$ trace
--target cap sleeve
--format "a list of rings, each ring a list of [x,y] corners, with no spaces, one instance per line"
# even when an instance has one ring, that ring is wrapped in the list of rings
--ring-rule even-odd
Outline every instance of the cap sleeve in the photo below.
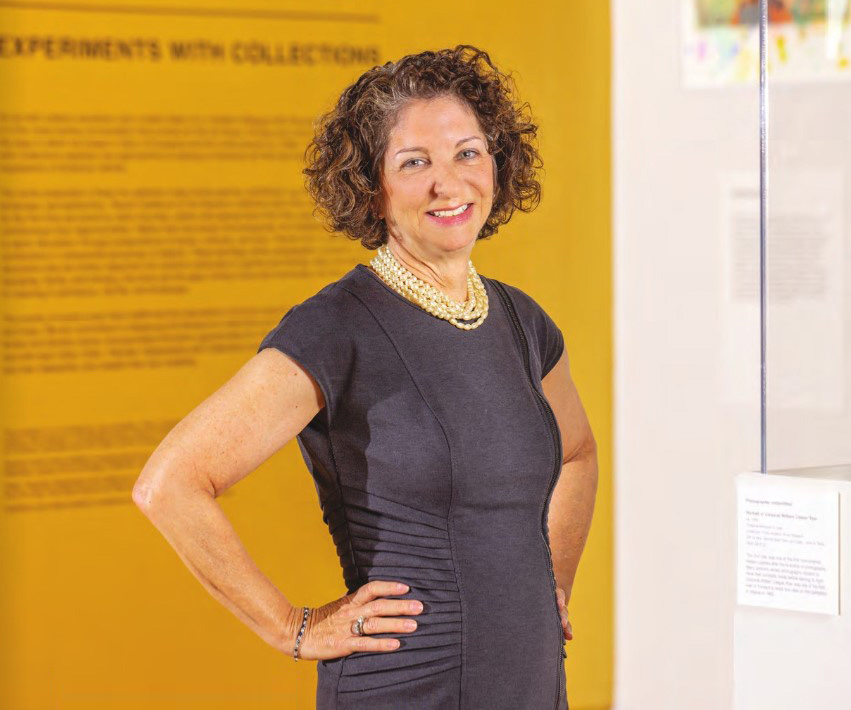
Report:
[[[531,336],[530,347],[537,347],[537,354],[541,370],[541,380],[557,364],[565,349],[565,344],[563,333],[546,311],[530,296],[519,288],[504,283],[515,303],[526,330]]]
[[[542,370],[542,378],[556,365],[563,353],[565,345],[563,335],[561,331],[549,315],[542,309],[540,309],[538,333],[539,346],[541,354]]]
[[[347,313],[353,306],[345,291],[331,284],[303,302],[295,305],[286,312],[277,324],[262,340],[256,352],[272,346],[289,356],[310,373],[322,391],[328,422],[332,419],[350,378],[354,344],[346,324],[350,319]]]

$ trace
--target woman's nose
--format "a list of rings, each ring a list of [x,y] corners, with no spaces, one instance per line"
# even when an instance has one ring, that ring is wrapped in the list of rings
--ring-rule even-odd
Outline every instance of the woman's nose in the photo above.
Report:
[[[433,189],[436,195],[441,196],[458,196],[463,182],[459,173],[457,165],[453,162],[448,164],[436,164],[433,173],[434,178]]]

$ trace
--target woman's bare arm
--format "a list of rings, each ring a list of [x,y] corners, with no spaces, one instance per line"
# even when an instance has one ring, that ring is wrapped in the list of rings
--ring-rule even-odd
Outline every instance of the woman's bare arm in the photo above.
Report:
[[[302,616],[252,561],[215,497],[246,476],[298,434],[324,405],[322,394],[312,377],[298,364],[278,350],[269,347],[254,355],[233,377],[180,421],[165,437],[145,465],[133,489],[133,501],[154,524],[209,593],[272,646],[283,651],[291,651]]]
[[[542,381],[542,387],[556,417],[563,443],[563,456],[561,473],[551,499],[548,518],[554,570],[558,586],[564,590],[567,604],[570,598],[578,565],[590,530],[598,483],[598,470],[596,442],[578,393],[570,374],[567,350]]]

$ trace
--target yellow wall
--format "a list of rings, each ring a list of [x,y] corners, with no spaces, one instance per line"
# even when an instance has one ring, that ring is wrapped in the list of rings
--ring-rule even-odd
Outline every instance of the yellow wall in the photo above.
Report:
[[[90,0],[69,10],[1,8],[0,125],[7,152],[0,175],[0,208],[3,252],[2,493],[2,708],[308,708],[313,704],[315,666],[275,653],[207,594],[156,530],[130,502],[130,487],[149,454],[175,422],[232,375],[289,306],[372,255],[341,237],[329,237],[312,221],[302,190],[299,161],[311,120],[368,66],[414,51],[465,42],[479,45],[514,76],[539,121],[545,172],[543,205],[476,246],[473,257],[479,272],[516,284],[534,296],[561,326],[600,450],[600,487],[594,524],[570,605],[576,639],[568,645],[569,705],[576,710],[607,707],[611,700],[612,652],[609,5],[591,0],[534,4],[469,2],[391,3],[376,2],[160,2],[187,12],[160,11],[149,1],[132,13]],[[295,441],[219,500],[258,565],[296,603],[319,605],[344,592],[336,556]],[[283,49],[281,61],[269,64],[240,61],[235,42]],[[172,53],[173,41],[193,44],[182,60]]]

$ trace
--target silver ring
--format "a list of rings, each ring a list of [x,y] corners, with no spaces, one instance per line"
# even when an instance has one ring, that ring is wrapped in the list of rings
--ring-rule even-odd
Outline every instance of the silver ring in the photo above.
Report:
[[[363,625],[365,621],[365,616],[359,616],[357,620],[353,623],[352,627],[352,633],[356,635],[361,636],[365,635],[363,629]]]

